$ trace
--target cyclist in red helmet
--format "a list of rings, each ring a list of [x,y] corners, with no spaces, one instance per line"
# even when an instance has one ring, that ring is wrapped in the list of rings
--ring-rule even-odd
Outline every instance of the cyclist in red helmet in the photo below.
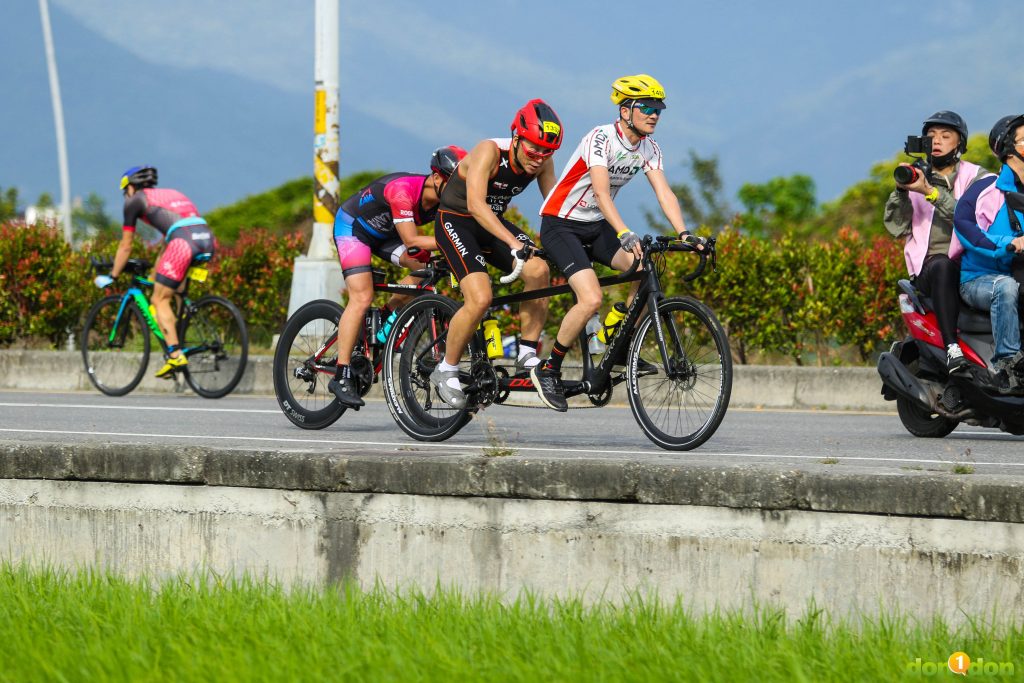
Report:
[[[440,192],[467,152],[457,145],[435,149],[430,162],[431,174],[393,173],[376,179],[342,202],[335,218],[334,235],[348,295],[348,303],[338,325],[338,363],[335,378],[328,382],[328,388],[343,405],[357,409],[364,405],[350,372],[351,355],[374,295],[371,262],[371,254],[399,266],[412,269],[420,267],[431,250],[438,250],[434,237],[418,233],[416,228],[434,220]],[[391,312],[377,335],[381,342],[385,340],[397,316],[397,310],[409,300],[408,296],[393,295],[385,309]],[[400,284],[415,284],[415,278],[407,277]],[[409,247],[421,250],[416,256],[408,255]]]
[[[435,231],[438,245],[459,281],[465,303],[451,319],[446,341],[446,356],[431,375],[431,381],[445,402],[458,409],[466,406],[466,397],[457,377],[459,360],[492,300],[492,288],[486,268],[487,262],[506,273],[512,273],[519,260],[527,260],[521,274],[527,291],[546,287],[551,280],[547,263],[541,259],[528,260],[532,239],[503,216],[511,200],[536,179],[542,196],[550,191],[556,181],[552,156],[561,144],[563,136],[562,124],[554,110],[541,99],[533,99],[517,111],[511,125],[512,137],[482,140],[469,153],[442,192]],[[536,349],[547,314],[547,299],[538,299],[521,303],[521,338],[516,373],[529,369],[538,362]]]

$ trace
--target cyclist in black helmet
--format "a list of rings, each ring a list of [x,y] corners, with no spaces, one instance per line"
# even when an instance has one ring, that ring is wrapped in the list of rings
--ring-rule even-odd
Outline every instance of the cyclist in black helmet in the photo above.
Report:
[[[342,202],[335,218],[334,235],[348,295],[348,303],[339,323],[338,336],[338,364],[335,377],[327,385],[343,405],[357,409],[364,404],[352,379],[349,366],[352,352],[374,295],[371,262],[371,254],[404,268],[418,268],[429,255],[429,250],[438,250],[434,236],[418,234],[416,227],[434,221],[440,191],[467,152],[460,146],[448,146],[435,149],[430,162],[431,173],[427,175],[400,172],[386,175],[376,179]],[[397,316],[398,310],[410,297],[393,295],[385,308],[390,313],[378,334],[378,339],[384,342]],[[412,246],[421,250],[414,258],[407,253]],[[414,284],[416,280],[407,276],[401,284]]]
[[[122,239],[118,248],[110,275],[100,275],[94,281],[101,289],[111,285],[123,270],[130,256],[137,221],[141,220],[151,225],[164,236],[166,246],[156,264],[152,302],[157,319],[168,345],[166,362],[156,373],[156,377],[171,378],[175,372],[187,366],[187,357],[180,352],[175,324],[176,319],[171,303],[174,293],[182,288],[188,269],[193,263],[209,261],[214,252],[214,236],[190,199],[177,190],[156,187],[158,180],[157,169],[151,166],[136,166],[125,171],[120,178],[120,187],[125,195]]]

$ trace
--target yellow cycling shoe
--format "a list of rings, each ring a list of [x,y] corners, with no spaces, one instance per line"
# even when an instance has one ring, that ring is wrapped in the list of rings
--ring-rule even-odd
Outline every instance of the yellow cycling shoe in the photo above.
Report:
[[[185,368],[188,364],[187,356],[180,355],[177,357],[167,358],[163,367],[158,370],[155,376],[159,378],[172,378],[175,371]]]

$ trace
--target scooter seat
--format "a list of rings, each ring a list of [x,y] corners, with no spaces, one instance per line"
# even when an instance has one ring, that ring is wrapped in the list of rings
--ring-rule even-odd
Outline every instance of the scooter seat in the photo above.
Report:
[[[958,328],[961,332],[972,333],[991,333],[992,330],[990,317],[987,313],[967,306],[962,303],[957,323]]]

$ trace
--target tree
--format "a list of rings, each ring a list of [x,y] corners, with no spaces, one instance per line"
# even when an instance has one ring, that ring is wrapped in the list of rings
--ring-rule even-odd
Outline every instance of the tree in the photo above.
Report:
[[[6,221],[14,218],[17,214],[19,200],[18,195],[18,190],[12,187],[3,192],[0,188],[0,221]]]
[[[94,192],[89,194],[82,204],[72,209],[72,220],[74,239],[77,241],[101,236],[110,237],[118,237],[119,223],[108,215],[105,210],[105,201]]]
[[[703,226],[710,229],[712,233],[718,233],[734,219],[735,213],[723,193],[723,185],[719,170],[718,156],[700,157],[692,148],[689,152],[689,170],[696,183],[697,191],[684,183],[671,185],[671,189],[678,199],[687,224],[693,229]],[[649,210],[644,210],[644,215],[649,224],[655,231],[667,234],[673,234],[671,227]]]
[[[760,184],[746,183],[740,189],[737,195],[747,210],[737,219],[737,227],[749,234],[762,237],[766,237],[791,232],[798,235],[805,232],[807,224],[816,215],[815,185],[813,179],[806,175],[799,174],[788,177],[777,177]]]

